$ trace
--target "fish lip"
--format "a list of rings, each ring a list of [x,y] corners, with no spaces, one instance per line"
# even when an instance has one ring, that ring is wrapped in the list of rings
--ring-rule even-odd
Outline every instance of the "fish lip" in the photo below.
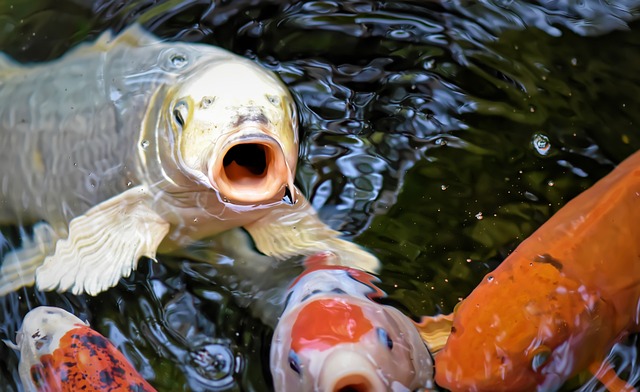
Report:
[[[388,389],[377,373],[375,365],[367,358],[350,350],[346,351],[338,349],[327,357],[320,373],[320,383],[323,388],[328,391],[337,392],[344,390],[352,390],[372,392],[382,392]]]
[[[239,204],[257,204],[277,201],[285,195],[287,186],[290,190],[290,194],[294,194],[293,187],[293,176],[286,160],[284,149],[277,139],[270,135],[268,131],[258,124],[246,124],[239,130],[230,131],[230,136],[222,140],[217,151],[213,151],[208,163],[208,177],[213,188],[217,190],[224,201]],[[264,153],[264,168],[260,174],[250,173],[245,170],[229,170],[230,165],[225,165],[225,159],[232,149],[241,145],[251,145],[257,148],[256,152]],[[233,160],[231,164],[236,163],[235,168],[242,167]]]

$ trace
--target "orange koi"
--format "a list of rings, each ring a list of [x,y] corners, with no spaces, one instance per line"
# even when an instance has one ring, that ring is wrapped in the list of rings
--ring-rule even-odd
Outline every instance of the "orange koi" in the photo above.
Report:
[[[25,317],[21,328],[17,335],[17,343],[16,348],[20,350],[19,374],[24,387],[27,391],[50,392],[73,392],[77,391],[150,392],[155,391],[118,350],[103,336],[93,330],[85,323],[75,316],[59,308],[41,306],[30,311]]]
[[[559,389],[566,380],[585,370],[590,370],[610,390],[635,390],[617,377],[611,365],[603,360],[613,345],[631,333],[640,331],[640,178],[640,152],[636,152],[600,181],[568,203],[527,239],[497,268],[486,276],[473,292],[459,304],[454,312],[451,333],[442,351],[436,355],[436,383],[453,391],[547,391]]]
[[[289,289],[286,307],[275,329],[271,350],[271,368],[276,391],[356,391],[360,392],[377,391],[406,391],[433,387],[432,359],[414,323],[397,309],[374,302],[374,298],[384,296],[383,292],[373,284],[377,279],[365,272],[345,267],[325,264],[322,260],[331,256],[325,253],[313,256],[307,262],[308,267],[293,283]]]

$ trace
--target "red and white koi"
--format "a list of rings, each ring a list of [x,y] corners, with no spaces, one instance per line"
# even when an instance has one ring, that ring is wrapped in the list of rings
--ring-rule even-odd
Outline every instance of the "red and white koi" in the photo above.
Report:
[[[433,365],[431,356],[412,320],[393,307],[379,304],[372,299],[386,295],[374,285],[375,277],[363,271],[340,266],[328,265],[324,261],[332,255],[328,252],[316,255],[307,260],[309,267],[290,285],[286,306],[274,333],[271,350],[271,369],[276,391],[404,391],[433,388]]]
[[[17,343],[14,348],[20,351],[19,373],[25,391],[49,392],[53,391],[70,392],[75,391],[150,392],[155,390],[133,367],[109,340],[92,329],[84,322],[70,313],[60,308],[41,306],[30,311],[25,317],[21,328],[17,335]]]

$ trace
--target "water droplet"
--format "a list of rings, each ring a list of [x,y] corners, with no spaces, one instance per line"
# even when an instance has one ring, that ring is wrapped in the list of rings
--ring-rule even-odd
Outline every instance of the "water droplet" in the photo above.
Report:
[[[445,184],[441,185],[441,190],[443,191],[447,190],[448,186],[449,185],[443,185]]]
[[[202,98],[201,104],[201,108],[205,109],[212,105],[215,100],[215,97],[207,96],[206,96]]]
[[[554,181],[553,180],[549,180],[547,184],[551,187],[555,185]]]
[[[185,66],[188,62],[188,61],[185,55],[181,54],[173,54],[170,58],[171,63],[177,68],[181,68]]]
[[[193,219],[193,222],[196,223],[198,222],[198,218],[197,217]]]
[[[232,353],[226,345],[213,343],[201,347],[195,350],[190,353],[192,364],[198,375],[209,381],[215,382],[215,384],[221,386],[225,383],[230,381],[234,371],[234,357]]]
[[[541,133],[535,133],[532,138],[532,142],[533,146],[537,153],[541,155],[541,156],[545,156],[549,154],[551,145],[548,137]]]
[[[150,143],[148,140],[142,140],[140,144],[143,149],[147,149],[149,147]]]
[[[482,212],[478,212],[475,216],[476,219],[481,220],[483,219],[483,215]]]
[[[131,181],[127,181],[127,187],[131,187],[132,183]]]

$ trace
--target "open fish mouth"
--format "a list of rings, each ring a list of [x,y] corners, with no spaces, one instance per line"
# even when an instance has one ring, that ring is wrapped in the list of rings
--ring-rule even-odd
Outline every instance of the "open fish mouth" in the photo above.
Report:
[[[284,151],[276,139],[258,130],[253,130],[236,136],[226,142],[218,152],[214,154],[213,161],[209,168],[209,178],[212,184],[216,188],[223,198],[233,202],[242,204],[259,203],[284,197],[288,185],[293,190],[293,179],[285,159]]]
[[[323,387],[322,389],[333,392],[383,392],[388,390],[379,377],[375,367],[365,356],[351,350],[338,350],[330,354],[325,361],[320,374],[320,383]]]

